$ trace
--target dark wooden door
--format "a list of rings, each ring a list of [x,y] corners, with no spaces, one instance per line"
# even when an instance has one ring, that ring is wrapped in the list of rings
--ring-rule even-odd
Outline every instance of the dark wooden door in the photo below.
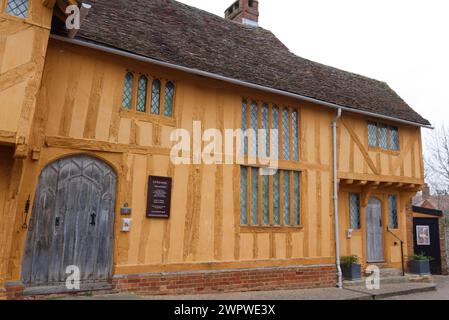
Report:
[[[79,267],[81,283],[88,282],[105,281],[111,278],[113,246],[113,232],[116,186],[116,175],[111,167],[99,160],[85,155],[78,155],[59,160],[47,166],[41,173],[34,201],[32,214],[22,266],[22,280],[28,286],[35,286],[59,284],[65,283],[67,277],[66,268],[73,265]]]
[[[439,227],[439,222],[437,218],[413,218],[414,249],[414,254],[423,254],[429,256],[434,259],[430,261],[430,268],[432,274],[441,274],[441,254],[440,250]]]
[[[376,198],[370,198],[368,204],[366,208],[366,256],[367,262],[384,262],[383,249],[382,221],[382,217],[381,202]]]

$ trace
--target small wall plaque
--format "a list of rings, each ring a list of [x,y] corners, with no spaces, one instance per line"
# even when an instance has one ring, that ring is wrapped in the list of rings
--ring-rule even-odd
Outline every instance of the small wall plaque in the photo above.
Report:
[[[164,218],[168,219],[170,216],[171,200],[172,182],[172,178],[168,177],[149,176],[148,185],[147,210],[147,217],[152,218]]]
[[[127,202],[126,202],[120,210],[120,214],[123,215],[131,215],[131,213],[132,211]]]

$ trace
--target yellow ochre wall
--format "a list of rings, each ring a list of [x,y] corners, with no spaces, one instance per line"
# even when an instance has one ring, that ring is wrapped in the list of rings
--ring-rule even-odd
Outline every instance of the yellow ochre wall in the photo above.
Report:
[[[36,99],[41,80],[51,23],[52,10],[44,7],[41,0],[30,0],[28,19],[22,19],[6,14],[6,0],[0,0],[0,177],[0,297],[2,293],[2,287],[5,279],[10,279],[11,247],[14,233],[20,230],[17,212],[22,209],[18,208],[21,187],[24,159],[27,155],[30,133],[36,105]]]
[[[6,1],[2,0],[0,4],[0,101],[1,105],[0,122],[0,142],[7,143],[27,144],[32,120],[34,114],[36,94],[39,88],[45,56],[52,14],[51,10],[43,6],[41,0],[31,0],[28,19],[22,19],[6,14],[5,7]]]
[[[194,270],[310,264],[330,264],[334,262],[334,235],[332,201],[332,147],[331,123],[336,114],[333,110],[308,103],[284,98],[146,64],[51,40],[49,45],[30,145],[30,156],[25,161],[24,173],[25,179],[19,197],[19,205],[30,195],[33,199],[39,173],[48,163],[63,156],[82,152],[97,156],[112,165],[118,173],[118,184],[115,235],[114,274],[125,274],[167,271]],[[241,128],[241,96],[251,97],[299,108],[300,115],[300,161],[294,168],[301,169],[301,228],[270,227],[266,228],[240,227],[239,165],[186,165],[174,166],[169,160],[170,147],[169,134],[173,128],[184,128],[191,131],[193,120],[200,120],[204,128]],[[174,80],[176,89],[173,119],[160,116],[141,115],[121,110],[124,77],[127,70],[144,73],[167,80]],[[174,177],[171,217],[168,221],[145,218],[147,183],[147,175],[161,175]],[[421,169],[408,170],[408,164],[400,164],[400,169],[384,176],[373,175],[363,164],[364,159],[355,158],[354,170],[360,178],[377,180],[388,179],[418,184],[422,180]],[[26,234],[20,227],[20,220],[16,218],[9,270],[10,279],[20,279],[20,266]],[[121,233],[119,209],[126,201],[132,209],[133,224],[129,233]],[[350,154],[351,144],[339,123],[340,163],[345,153]],[[401,127],[401,140],[414,135],[419,138],[419,130]],[[349,123],[362,127],[366,125],[366,118],[354,117]],[[341,164],[339,176],[345,178],[352,174]],[[419,153],[414,163],[422,164]],[[376,152],[372,152],[373,161],[377,164]],[[346,212],[341,208],[342,223]],[[388,157],[402,158],[402,153]],[[409,171],[417,176],[404,176]]]

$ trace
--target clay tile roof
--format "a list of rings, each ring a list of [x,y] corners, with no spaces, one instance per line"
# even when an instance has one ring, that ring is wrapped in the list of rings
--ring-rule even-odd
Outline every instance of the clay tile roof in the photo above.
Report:
[[[324,65],[296,56],[269,31],[259,27],[250,27],[233,22],[196,8],[171,0],[96,0],[76,38],[182,66],[200,70],[280,90],[305,96],[351,108],[414,122],[424,125],[431,124],[411,108],[385,83]]]

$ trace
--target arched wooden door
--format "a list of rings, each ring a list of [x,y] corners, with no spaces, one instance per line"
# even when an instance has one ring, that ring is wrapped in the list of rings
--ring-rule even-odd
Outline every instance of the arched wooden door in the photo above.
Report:
[[[366,208],[366,258],[367,262],[384,262],[383,249],[382,219],[382,205],[380,200],[373,197],[369,199],[368,204]]]
[[[30,287],[46,285],[55,285],[65,283],[67,277],[66,270],[67,266],[78,266],[80,273],[81,283],[88,282],[103,282],[111,278],[112,268],[114,213],[117,176],[111,167],[98,159],[84,155],[77,155],[58,160],[45,167],[40,176],[36,192],[22,265],[22,279],[25,285]]]

